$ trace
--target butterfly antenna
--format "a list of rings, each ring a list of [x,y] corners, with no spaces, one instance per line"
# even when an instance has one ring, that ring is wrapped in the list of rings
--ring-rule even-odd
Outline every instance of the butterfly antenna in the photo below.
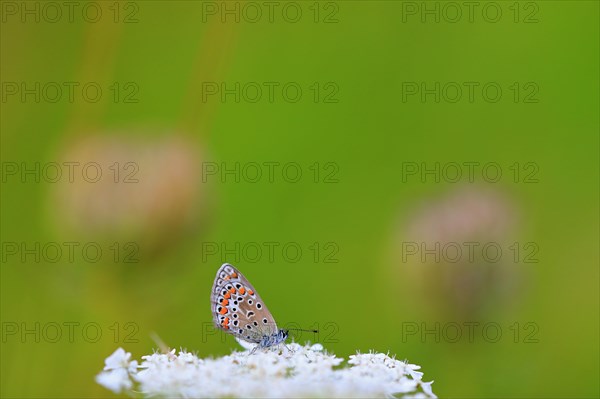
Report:
[[[295,328],[286,329],[289,331],[299,331],[308,332],[316,333],[320,332],[317,330],[301,329]]]

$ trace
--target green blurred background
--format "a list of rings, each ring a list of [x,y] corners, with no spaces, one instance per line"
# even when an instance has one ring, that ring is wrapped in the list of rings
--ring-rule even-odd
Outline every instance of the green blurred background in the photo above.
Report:
[[[196,351],[202,356],[227,354],[237,343],[212,332],[209,293],[216,270],[225,260],[239,267],[258,290],[279,323],[321,328],[319,336],[298,336],[300,341],[317,339],[340,357],[375,348],[420,365],[440,397],[549,397],[588,398],[599,397],[599,319],[598,216],[599,4],[593,1],[478,2],[471,21],[463,3],[370,1],[278,3],[271,22],[264,3],[216,2],[183,1],[93,2],[103,16],[91,24],[80,16],[86,2],[77,3],[72,23],[64,7],[58,22],[42,2],[3,2],[2,7],[1,49],[2,110],[1,269],[1,393],[3,397],[104,397],[112,395],[93,381],[105,358],[121,345],[137,359],[157,346],[149,336],[154,331],[168,346]],[[404,242],[437,241],[443,229],[443,242],[500,242],[505,251],[500,262],[433,262],[402,253]],[[405,82],[448,83],[495,82],[504,90],[499,102],[487,102],[477,88],[472,103],[465,92],[457,103],[416,95],[403,98]],[[479,171],[472,182],[405,174],[409,162],[428,167],[468,162],[497,163],[504,174],[497,183],[486,182]],[[63,178],[55,183],[10,169],[39,162],[41,168],[52,162],[99,162],[104,174],[100,184]],[[297,83],[304,93],[298,102],[287,101],[276,87],[274,100],[248,101],[250,95],[206,96],[207,82],[247,85],[251,82]],[[297,183],[287,182],[279,167],[270,182],[265,168],[258,182],[244,176],[206,174],[207,168],[245,166],[269,162],[298,163],[303,175]],[[98,243],[104,254],[94,263],[76,249],[72,263],[64,252],[55,263],[51,254],[23,255],[20,244],[30,248],[63,242]],[[436,323],[443,327],[453,323],[497,323],[503,335],[494,343],[477,328],[473,340],[442,332],[407,334],[407,327],[435,329]],[[94,82],[104,90],[99,102],[86,101],[78,89],[72,102],[65,93],[54,103],[42,88],[50,82]],[[40,82],[41,96],[10,94],[24,82],[30,89]],[[287,242],[303,250],[297,261],[280,251]],[[482,9],[503,12],[496,23],[483,17]],[[529,85],[515,102],[510,86]],[[508,248],[516,241],[522,253],[516,261]],[[118,183],[112,183],[115,161],[122,170]],[[39,7],[40,22],[22,10]],[[536,248],[535,263],[526,262],[523,255]],[[264,243],[278,243],[271,260]],[[454,23],[454,6],[458,3],[464,14]],[[533,181],[525,180],[526,168],[536,168]],[[240,18],[220,12],[238,7]],[[260,21],[252,23],[257,5],[263,13]],[[289,22],[298,8],[303,12],[297,23]],[[122,176],[133,173],[137,182],[125,183]],[[252,242],[264,249],[257,260]],[[440,11],[440,23],[425,8]],[[523,98],[537,87],[532,103]],[[514,179],[514,163],[522,173]]]

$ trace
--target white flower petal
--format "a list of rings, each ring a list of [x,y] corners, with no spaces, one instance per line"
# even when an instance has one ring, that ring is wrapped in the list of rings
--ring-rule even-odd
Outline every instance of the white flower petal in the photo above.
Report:
[[[131,389],[132,383],[126,370],[121,368],[122,369],[117,369],[108,371],[104,371],[96,376],[96,382],[117,394],[125,390]]]
[[[110,370],[119,368],[128,367],[129,360],[131,357],[131,353],[126,353],[123,348],[119,348],[105,360],[105,365],[104,370]]]
[[[322,344],[317,343],[317,344],[312,345],[310,349],[313,351],[323,351],[324,348],[323,348]]]

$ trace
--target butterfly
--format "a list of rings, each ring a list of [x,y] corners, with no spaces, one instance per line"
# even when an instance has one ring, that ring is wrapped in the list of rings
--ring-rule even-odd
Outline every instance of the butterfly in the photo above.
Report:
[[[233,265],[226,263],[218,269],[213,285],[211,295],[211,304],[214,324],[219,328],[233,335],[237,338],[250,343],[257,344],[253,351],[257,348],[266,348],[284,343],[288,336],[288,330],[278,328],[273,317],[261,298],[250,283]]]

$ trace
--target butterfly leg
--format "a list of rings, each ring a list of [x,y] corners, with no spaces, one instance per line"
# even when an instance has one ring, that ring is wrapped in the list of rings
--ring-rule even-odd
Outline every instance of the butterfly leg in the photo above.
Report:
[[[285,346],[289,353],[290,352],[292,354],[296,353],[295,352],[294,350],[290,348],[287,344],[284,343],[283,345]]]
[[[259,347],[259,345],[257,345],[251,350],[250,355],[253,355]]]

